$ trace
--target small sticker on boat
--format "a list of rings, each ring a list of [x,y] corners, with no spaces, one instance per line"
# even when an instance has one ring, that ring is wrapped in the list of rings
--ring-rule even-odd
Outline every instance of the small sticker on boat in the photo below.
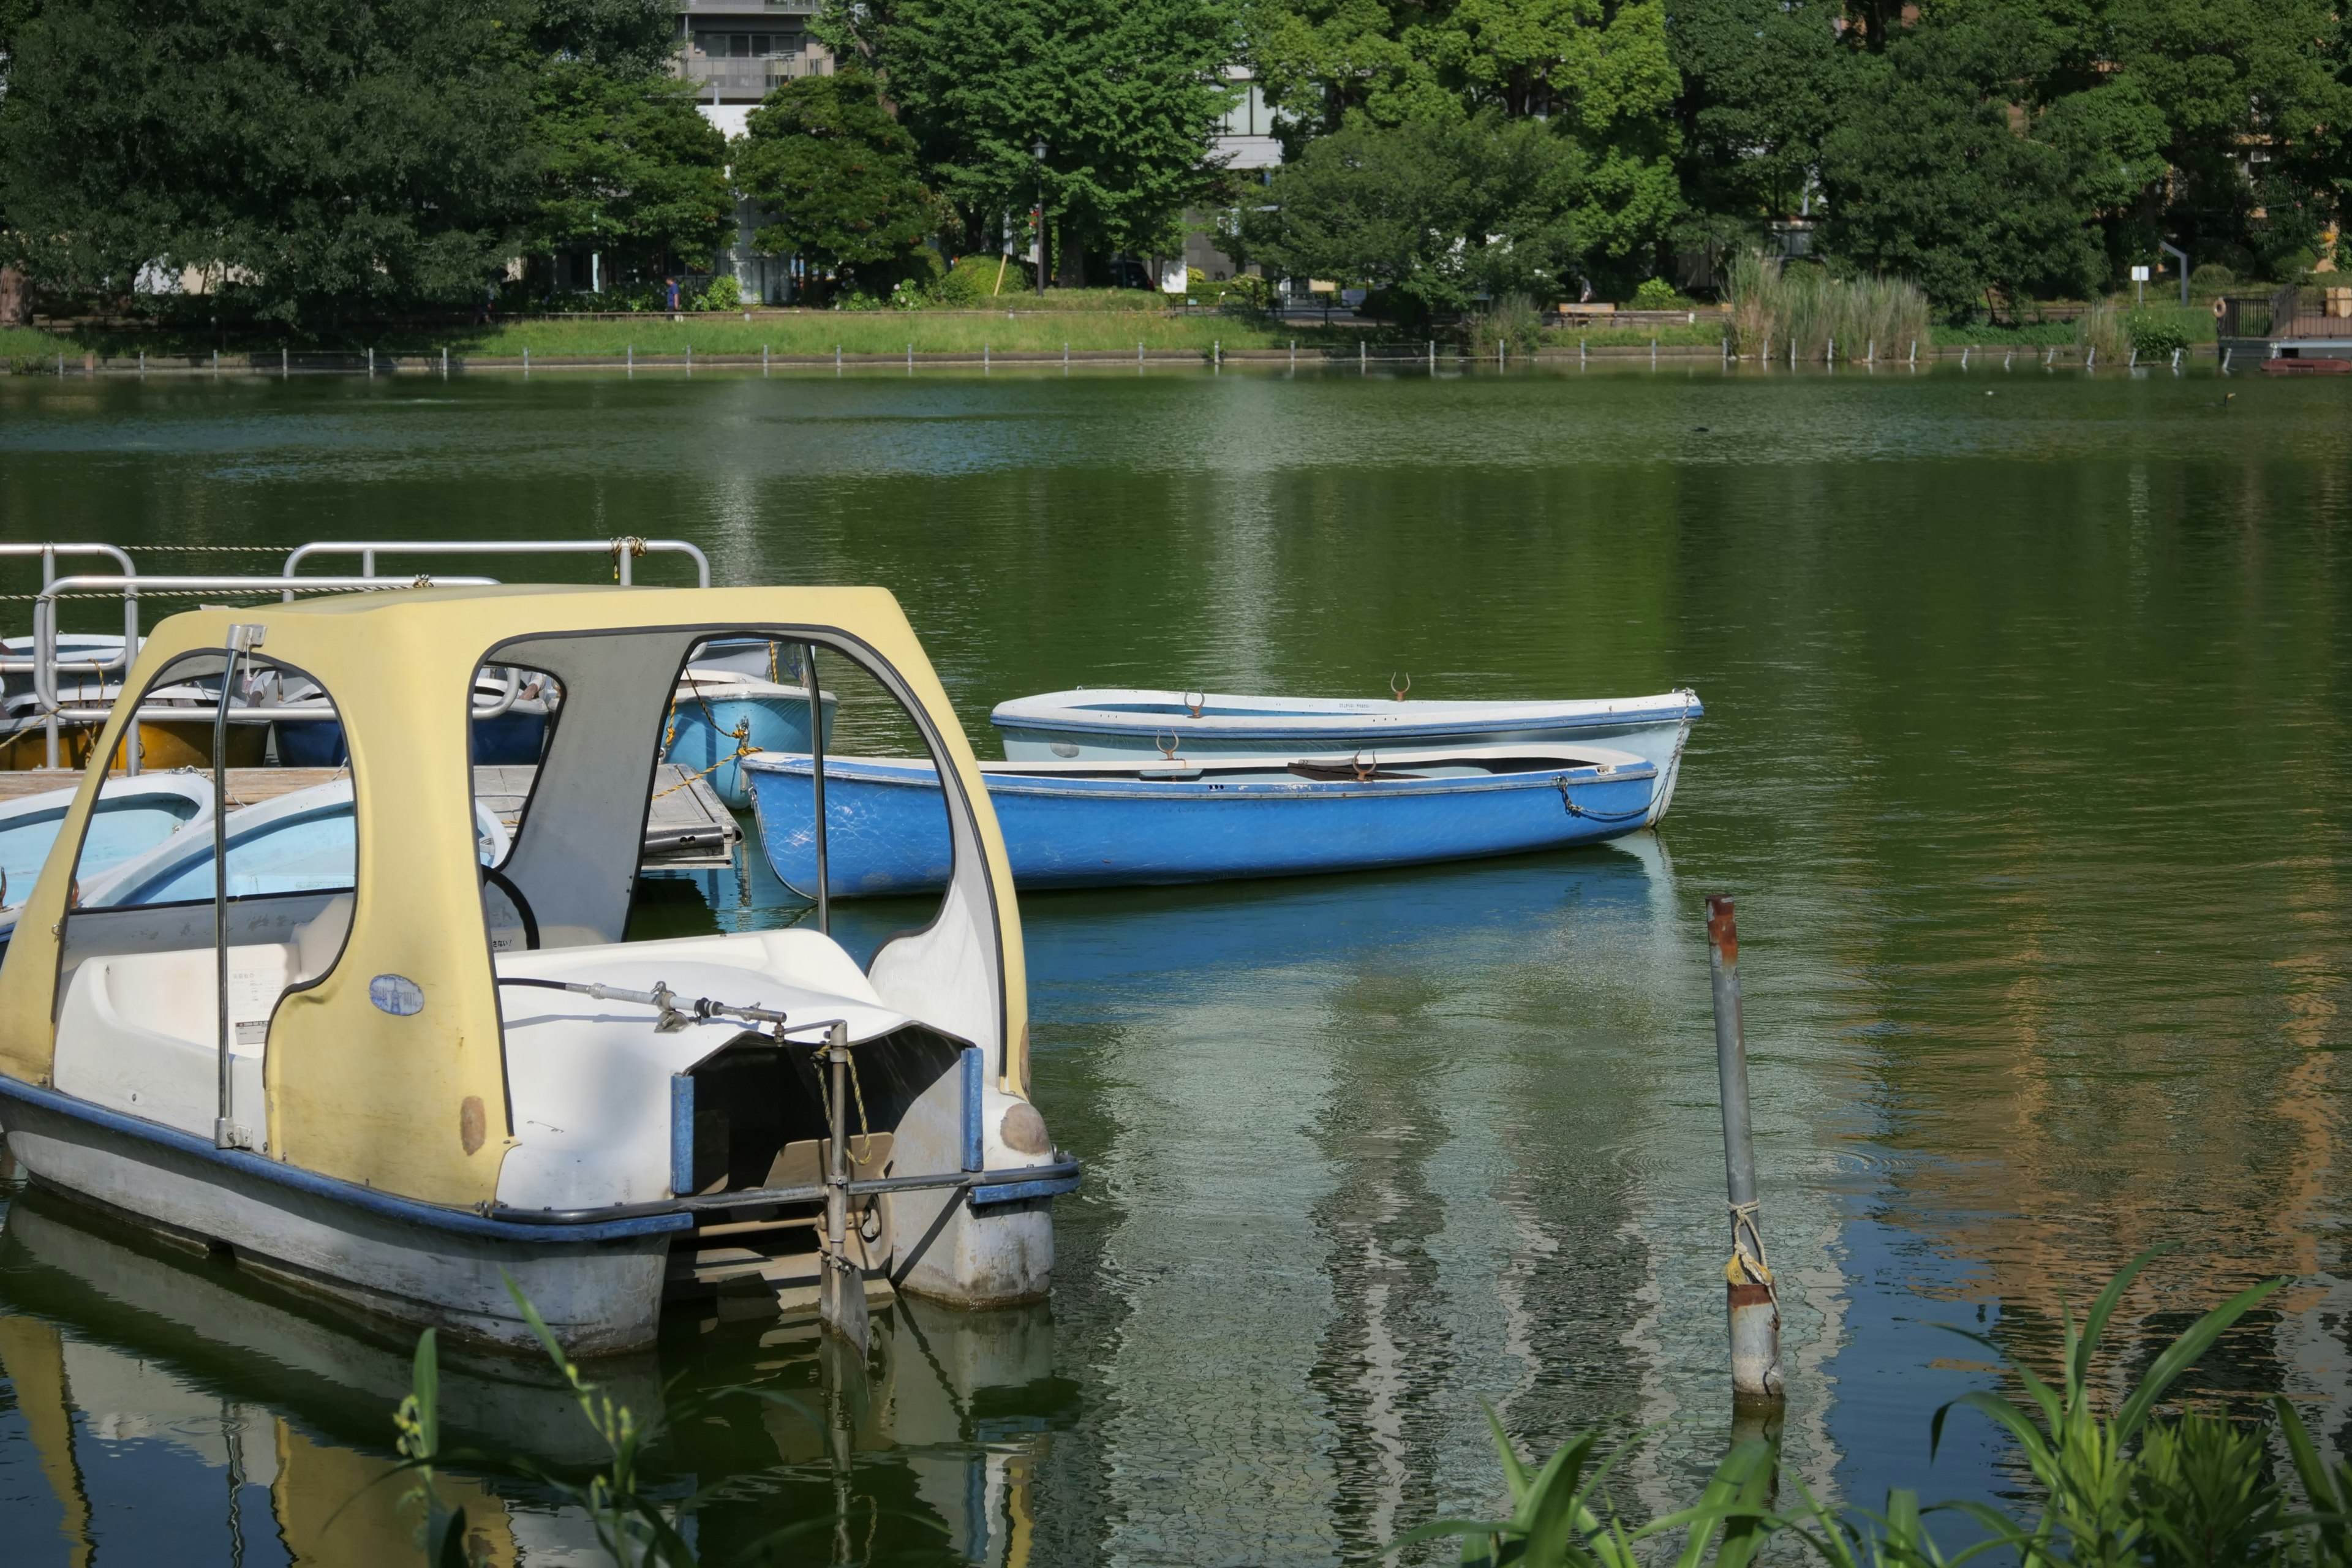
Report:
[[[397,973],[381,973],[373,978],[370,986],[370,999],[378,1009],[395,1016],[408,1016],[421,1013],[425,1001],[423,991],[415,981]]]

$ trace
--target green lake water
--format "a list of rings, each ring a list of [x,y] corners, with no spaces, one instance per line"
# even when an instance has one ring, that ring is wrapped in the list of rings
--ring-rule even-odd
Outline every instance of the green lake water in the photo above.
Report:
[[[1661,1509],[1686,1500],[1731,1436],[1720,1285],[1727,1240],[1701,899],[1738,896],[1768,1237],[1784,1296],[1788,1468],[1812,1488],[1874,1507],[1891,1484],[1935,1497],[2018,1494],[2021,1473],[1973,1415],[1928,1459],[1934,1405],[1997,1379],[1948,1322],[2047,1355],[2062,1312],[2141,1248],[2170,1244],[2118,1322],[2118,1379],[2205,1306],[2269,1273],[2294,1282],[2210,1355],[2190,1392],[2236,1410],[2283,1391],[2352,1447],[2343,1115],[2352,626],[2352,385],[1992,369],[1766,376],[1702,365],[1500,376],[1223,374],[244,380],[0,380],[0,536],[207,548],[346,538],[684,536],[706,548],[721,583],[881,583],[899,596],[982,752],[994,701],[1082,683],[1374,696],[1408,673],[1416,698],[1633,695],[1692,685],[1706,704],[1664,828],[1610,847],[1384,875],[1024,898],[1039,1106],[1087,1182],[1060,1205],[1052,1301],[980,1316],[902,1306],[862,1377],[809,1331],[751,1312],[674,1322],[660,1351],[604,1373],[638,1407],[747,1381],[801,1402],[725,1405],[680,1426],[651,1461],[669,1496],[716,1486],[695,1525],[707,1562],[837,1509],[778,1561],[861,1561],[928,1547],[988,1565],[1364,1563],[1411,1525],[1500,1501],[1481,1399],[1535,1452],[1594,1425],[1631,1440],[1623,1495]],[[12,1563],[412,1562],[385,1466],[410,1342],[16,1190],[0,1239],[0,1525]],[[466,1362],[449,1371],[453,1422],[557,1464],[589,1455],[576,1412],[529,1369]],[[583,1520],[539,1486],[496,1477],[463,1491],[489,1562],[589,1563]],[[751,867],[665,887],[662,917],[678,931],[793,919],[789,900]],[[155,553],[155,571],[266,559]]]

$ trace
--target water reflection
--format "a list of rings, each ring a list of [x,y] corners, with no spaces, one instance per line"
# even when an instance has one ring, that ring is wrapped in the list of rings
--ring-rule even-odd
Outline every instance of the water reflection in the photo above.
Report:
[[[807,1448],[839,1429],[822,1353],[761,1343],[773,1318],[683,1327],[659,1363],[709,1383],[772,1377],[813,1404],[814,1427],[747,1407],[677,1439],[678,1491],[727,1478],[706,1529],[742,1541],[782,1516],[829,1519],[839,1486],[880,1502],[877,1540],[1061,1563],[1364,1561],[1388,1531],[1499,1500],[1476,1400],[1491,1396],[1531,1451],[1585,1424],[1648,1434],[1620,1475],[1654,1507],[1680,1504],[1724,1443],[1721,1183],[1698,894],[1740,898],[1767,1233],[1784,1288],[1790,1463],[1823,1494],[1873,1504],[1889,1484],[1984,1497],[2021,1484],[1982,1425],[1955,1425],[1931,1468],[1925,1413],[1991,1375],[1945,1320],[2037,1354],[2115,1266],[2151,1241],[2182,1244],[2130,1299],[2116,1332],[2126,1371],[2171,1327],[2262,1272],[2294,1275],[2273,1316],[2243,1325],[2188,1390],[2224,1405],[2279,1387],[2352,1441],[2352,1275],[2342,1260],[2341,1058],[2352,1013],[2346,562],[2352,387],[2212,380],[1969,373],[1756,378],[1702,370],[1475,379],[1087,377],[456,381],[416,401],[414,384],[0,381],[0,514],[42,517],[53,534],[216,548],[433,528],[491,538],[524,517],[698,538],[732,581],[887,583],[905,605],[980,751],[996,700],[1088,683],[1381,693],[1402,671],[1421,696],[1533,696],[1696,685],[1709,703],[1664,839],[1615,850],[1366,879],[1025,899],[1038,1092],[1056,1136],[1089,1161],[1087,1190],[1060,1205],[1049,1373],[977,1385],[951,1455],[976,1514],[915,1445]],[[757,861],[657,887],[644,922],[704,931],[803,919]],[[0,1415],[0,1529],[47,1543],[61,1515],[28,1431],[29,1398]],[[274,1398],[274,1370],[233,1397],[314,1440],[380,1458],[382,1402],[338,1429]],[[223,1520],[226,1466],[142,1436],[121,1474],[179,1454],[192,1521]],[[520,1552],[561,1521],[545,1500],[498,1484]],[[922,910],[843,909],[839,931],[861,952]],[[68,1421],[84,1469],[110,1448]]]
[[[1,1462],[16,1517],[10,1562],[217,1561],[236,1563],[393,1563],[414,1560],[414,1526],[389,1447],[392,1410],[408,1388],[413,1342],[278,1290],[219,1260],[183,1254],[58,1197],[18,1189],[0,1235],[0,1361],[15,1391],[16,1432]],[[844,1563],[890,1552],[997,1568],[1027,1561],[1031,1476],[1049,1430],[1066,1415],[1073,1390],[1055,1378],[1053,1322],[1045,1306],[970,1315],[903,1301],[877,1316],[875,1357],[862,1368],[810,1320],[781,1323],[767,1300],[670,1324],[659,1354],[596,1363],[591,1375],[643,1417],[659,1419],[668,1393],[752,1386],[780,1399],[731,1398],[662,1439],[653,1452],[654,1491],[677,1500],[719,1477],[730,1482],[687,1526],[715,1562],[797,1522],[800,1540]],[[443,1347],[440,1381],[445,1441],[583,1475],[605,1458],[570,1394],[542,1365]],[[541,1486],[498,1473],[442,1479],[445,1503],[466,1509],[474,1562],[496,1564],[601,1562],[590,1521]]]

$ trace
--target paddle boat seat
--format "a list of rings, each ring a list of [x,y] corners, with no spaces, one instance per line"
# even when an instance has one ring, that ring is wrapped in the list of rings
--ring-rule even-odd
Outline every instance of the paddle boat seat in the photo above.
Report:
[[[191,1006],[188,999],[216,995],[215,950],[209,947],[116,954],[86,960],[75,971],[58,1022],[57,1088],[115,1110],[210,1138],[217,1103],[216,1013],[213,1006]],[[310,983],[331,966],[349,930],[353,900],[343,895],[295,931],[290,942],[233,945],[228,951],[232,1068],[237,1095],[261,1104],[263,1058],[271,1013],[287,990]]]

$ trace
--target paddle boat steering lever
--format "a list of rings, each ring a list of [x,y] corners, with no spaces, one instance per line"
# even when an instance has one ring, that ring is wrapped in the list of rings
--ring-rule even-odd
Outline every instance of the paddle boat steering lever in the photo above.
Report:
[[[575,983],[521,976],[499,976],[499,985],[559,990],[586,995],[595,1000],[627,1002],[654,1007],[659,1015],[656,1033],[677,1033],[695,1023],[730,1016],[748,1022],[774,1025],[781,1042],[787,1019],[784,1013],[756,1006],[740,1006],[700,996],[680,1006],[678,994],[661,981],[648,993],[593,983]]]

